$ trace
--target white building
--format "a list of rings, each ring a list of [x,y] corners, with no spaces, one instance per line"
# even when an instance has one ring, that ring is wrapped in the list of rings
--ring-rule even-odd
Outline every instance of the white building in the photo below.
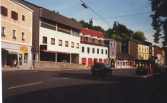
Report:
[[[81,30],[81,36],[80,57],[80,64],[87,65],[85,66],[90,66],[94,64],[96,62],[100,62],[107,63],[108,61],[108,48],[109,47],[105,46],[104,35],[102,32],[100,32],[86,28]]]
[[[51,61],[58,62],[75,63],[79,64],[79,58],[80,48],[79,50],[80,44],[80,24],[74,20],[70,19],[52,11],[42,8],[40,10],[40,21],[39,36],[40,54],[40,61]]]

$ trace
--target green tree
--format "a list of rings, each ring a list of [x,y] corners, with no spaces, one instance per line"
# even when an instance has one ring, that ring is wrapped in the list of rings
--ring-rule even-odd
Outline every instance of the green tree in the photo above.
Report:
[[[162,36],[163,41],[164,42],[162,42],[164,46],[167,46],[167,11],[166,13],[167,7],[167,0],[150,0],[151,2],[151,6],[153,13],[151,16],[152,18],[152,24],[154,31],[155,29],[154,37],[154,41],[155,43],[159,43],[159,41],[161,38]]]
[[[140,31],[136,31],[133,35],[133,39],[140,41],[145,41],[146,39],[144,35],[144,32]]]

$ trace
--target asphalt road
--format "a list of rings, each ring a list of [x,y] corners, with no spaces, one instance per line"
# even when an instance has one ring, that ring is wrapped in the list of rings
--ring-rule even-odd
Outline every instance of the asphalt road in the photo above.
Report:
[[[124,75],[120,73],[113,73],[113,76],[109,75],[105,78],[101,79],[102,78],[92,78],[88,71],[61,71],[57,72],[35,71],[12,71],[8,72],[3,72],[3,99],[3,103],[87,103],[143,103],[167,103],[167,84],[166,82],[167,78],[166,74],[162,74],[153,78],[152,77],[148,78],[139,78],[131,76],[128,76],[128,74]]]

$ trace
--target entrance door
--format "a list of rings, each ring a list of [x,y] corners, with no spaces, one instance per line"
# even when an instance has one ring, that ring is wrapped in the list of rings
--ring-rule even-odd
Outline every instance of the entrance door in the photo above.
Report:
[[[22,54],[19,54],[19,65],[22,65],[22,59],[23,61],[22,57],[23,58]]]

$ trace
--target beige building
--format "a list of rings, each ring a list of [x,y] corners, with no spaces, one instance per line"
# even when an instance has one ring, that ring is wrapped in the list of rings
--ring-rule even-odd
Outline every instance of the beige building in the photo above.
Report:
[[[138,60],[148,60],[149,58],[149,46],[144,44],[138,44],[138,50],[137,48],[138,52]]]
[[[32,19],[33,11],[29,8],[22,4],[21,4],[14,0],[1,0],[1,5],[0,3],[1,9],[1,42],[2,48],[1,46],[2,52],[2,64],[4,68],[7,67],[26,67],[30,68],[32,63],[31,46],[32,48]]]

